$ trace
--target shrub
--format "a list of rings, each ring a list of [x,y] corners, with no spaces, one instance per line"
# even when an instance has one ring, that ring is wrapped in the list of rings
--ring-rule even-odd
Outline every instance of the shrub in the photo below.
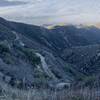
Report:
[[[9,50],[9,46],[4,42],[0,42],[0,53],[3,53],[11,51]]]
[[[26,54],[29,59],[32,63],[33,64],[34,64],[38,65],[40,62],[40,58],[35,55],[36,54],[31,51],[28,51]]]
[[[38,57],[35,53],[33,49],[25,48],[24,47],[23,51],[26,56],[28,59],[32,64],[33,65],[39,65],[41,61],[40,57]]]

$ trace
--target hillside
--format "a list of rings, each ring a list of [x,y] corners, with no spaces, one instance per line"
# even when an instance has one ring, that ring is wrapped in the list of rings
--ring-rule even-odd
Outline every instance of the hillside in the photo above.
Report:
[[[100,61],[100,31],[98,28],[92,27],[84,27],[78,28],[74,26],[56,26],[52,29],[47,29],[43,27],[14,22],[8,21],[2,18],[0,18],[0,80],[13,86],[17,86],[19,88],[24,87],[24,88],[37,86],[38,87],[44,86],[49,87],[54,87],[62,83],[66,84],[70,84],[77,79],[84,77],[90,76],[94,74],[99,76],[99,72],[100,68],[99,69]]]

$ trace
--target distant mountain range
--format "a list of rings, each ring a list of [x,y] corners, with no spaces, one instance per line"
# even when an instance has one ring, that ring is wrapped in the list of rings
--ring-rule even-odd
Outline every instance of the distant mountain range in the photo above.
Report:
[[[43,27],[32,25],[14,22],[8,21],[2,18],[0,18],[0,80],[13,86],[22,87],[30,87],[35,86],[40,87],[44,85],[45,86],[55,86],[61,83],[66,83],[70,84],[74,81],[77,81],[86,77],[88,77],[94,75],[99,76],[100,68],[100,29],[97,28],[92,26],[93,27],[82,27],[78,28],[72,25],[66,26],[56,26],[52,29],[47,29]]]

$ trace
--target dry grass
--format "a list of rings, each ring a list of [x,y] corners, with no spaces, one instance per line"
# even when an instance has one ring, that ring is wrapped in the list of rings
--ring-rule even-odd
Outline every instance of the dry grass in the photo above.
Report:
[[[71,88],[63,90],[57,91],[59,90],[42,89],[44,88],[38,89],[34,88],[34,89],[27,90],[23,90],[15,89],[14,87],[14,89],[9,86],[4,84],[0,84],[1,88],[0,95],[0,100],[100,100],[100,93],[99,89],[95,88],[91,89],[91,90],[88,88],[73,89]]]

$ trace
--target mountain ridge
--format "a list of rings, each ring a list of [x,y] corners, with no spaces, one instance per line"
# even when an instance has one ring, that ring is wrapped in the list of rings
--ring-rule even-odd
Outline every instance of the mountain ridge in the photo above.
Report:
[[[100,43],[100,29],[93,27],[85,28],[78,28],[74,26],[56,26],[55,28],[51,29],[47,29],[43,27],[39,26],[32,25],[8,21],[2,18],[0,18],[0,48],[1,46],[0,53],[0,72],[4,74],[5,79],[2,79],[2,81],[7,81],[7,83],[15,86],[16,82],[19,81],[18,87],[20,87],[23,83],[23,79],[24,79],[26,87],[30,87],[36,85],[37,87],[41,87],[42,85],[49,86],[49,87],[61,83],[66,83],[70,84],[74,81],[84,77],[89,76],[94,74],[98,75],[97,70],[99,70],[99,56],[100,47],[99,49]],[[5,80],[9,75],[9,81]],[[82,71],[85,67],[86,72]],[[93,55],[90,55],[92,51]],[[92,69],[91,67],[92,64]]]

